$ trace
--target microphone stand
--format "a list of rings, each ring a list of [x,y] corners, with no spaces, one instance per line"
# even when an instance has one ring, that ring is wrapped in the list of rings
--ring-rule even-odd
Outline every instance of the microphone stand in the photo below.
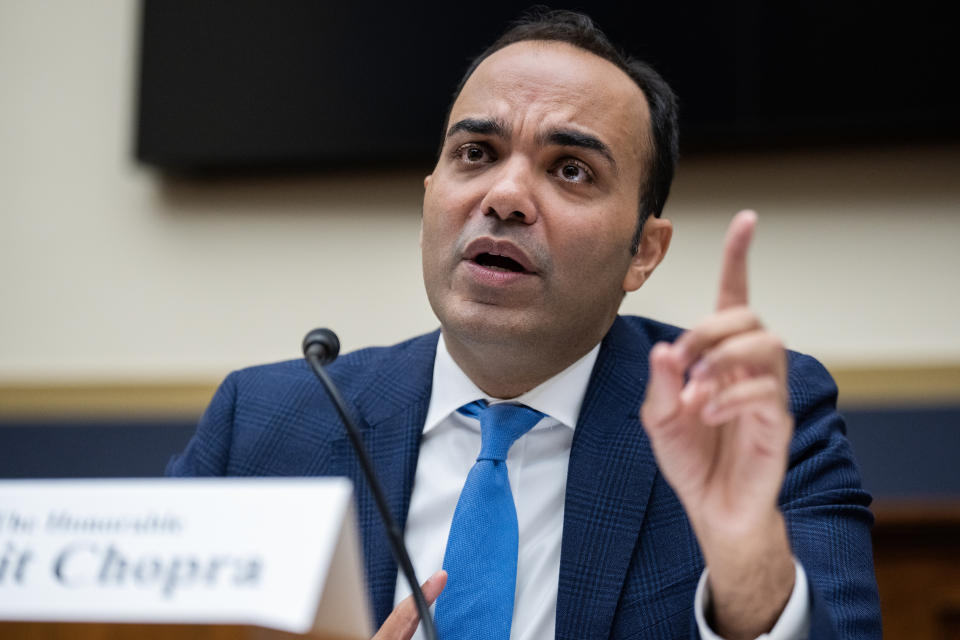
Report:
[[[435,625],[402,538],[402,532],[391,514],[381,485],[375,474],[372,462],[362,442],[357,426],[350,415],[345,402],[334,383],[323,367],[336,359],[340,346],[338,338],[334,332],[325,328],[312,330],[303,340],[303,350],[305,358],[318,378],[322,383],[345,425],[350,440],[359,460],[364,474],[386,529],[393,557],[400,567],[409,583],[423,629],[425,640],[438,640]]]

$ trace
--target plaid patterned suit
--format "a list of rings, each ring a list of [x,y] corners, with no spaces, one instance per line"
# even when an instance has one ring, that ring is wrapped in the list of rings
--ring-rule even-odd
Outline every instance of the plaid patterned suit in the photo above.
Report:
[[[638,416],[646,382],[649,349],[658,341],[673,341],[681,330],[639,317],[619,317],[603,341],[573,438],[567,483],[555,637],[566,640],[697,637],[692,598],[704,562],[679,501],[659,473]],[[337,414],[305,362],[298,360],[241,370],[228,376],[217,392],[185,452],[170,461],[168,475],[301,476],[334,475],[350,477],[357,487],[357,512],[365,554],[365,567],[377,627],[391,611],[397,570],[374,505]],[[795,555],[806,569],[810,585],[812,612],[811,638],[880,638],[880,618],[869,531],[872,517],[835,402],[837,389],[825,369],[811,357],[790,352],[790,404],[798,426],[790,448],[790,464],[780,497]],[[328,369],[353,409],[396,518],[403,526],[409,505],[421,431],[428,410],[437,332],[390,347],[364,349],[342,357]]]

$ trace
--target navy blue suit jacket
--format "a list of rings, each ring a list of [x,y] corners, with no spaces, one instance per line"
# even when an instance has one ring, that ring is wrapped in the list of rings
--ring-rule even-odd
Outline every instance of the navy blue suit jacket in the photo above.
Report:
[[[674,639],[698,635],[693,615],[694,590],[705,563],[682,506],[659,472],[638,415],[646,384],[649,349],[658,341],[674,341],[680,329],[642,318],[619,317],[601,344],[572,443],[566,492],[555,638],[568,640],[654,638]],[[357,512],[364,551],[366,573],[377,627],[391,611],[397,572],[376,509],[337,414],[305,362],[298,360],[234,371],[221,385],[184,453],[170,461],[169,475],[294,476],[346,475],[355,482]],[[779,498],[795,554],[808,573],[812,606],[811,638],[880,638],[880,612],[871,554],[869,497],[862,489],[841,418],[835,409],[836,387],[825,369],[811,357],[790,353],[790,403],[797,425],[790,451],[789,469]],[[365,349],[342,357],[328,369],[353,409],[398,523],[405,523],[418,456],[419,442],[429,403],[437,332],[390,347]]]

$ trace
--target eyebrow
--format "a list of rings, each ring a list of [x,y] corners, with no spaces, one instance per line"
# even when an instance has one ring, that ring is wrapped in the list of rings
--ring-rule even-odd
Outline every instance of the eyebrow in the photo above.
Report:
[[[447,132],[447,138],[458,132],[463,132],[480,135],[493,135],[503,138],[509,138],[510,134],[510,129],[504,121],[497,119],[466,118],[457,122],[450,127]]]
[[[595,151],[602,155],[615,169],[617,164],[608,146],[598,138],[592,135],[571,129],[556,129],[546,133],[544,139],[549,143],[554,145],[570,147],[577,147]]]

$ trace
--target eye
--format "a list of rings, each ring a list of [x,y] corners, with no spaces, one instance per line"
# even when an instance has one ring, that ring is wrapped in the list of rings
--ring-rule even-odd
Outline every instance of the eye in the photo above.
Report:
[[[490,162],[494,159],[493,154],[488,145],[480,143],[466,143],[456,148],[453,153],[455,159],[465,164],[472,165]]]
[[[553,170],[558,177],[567,182],[574,183],[592,183],[594,180],[594,176],[588,167],[580,161],[573,158],[565,158],[557,164]]]

